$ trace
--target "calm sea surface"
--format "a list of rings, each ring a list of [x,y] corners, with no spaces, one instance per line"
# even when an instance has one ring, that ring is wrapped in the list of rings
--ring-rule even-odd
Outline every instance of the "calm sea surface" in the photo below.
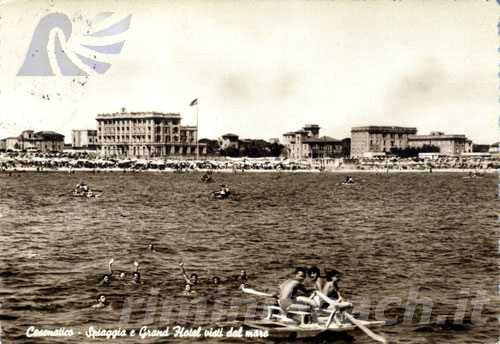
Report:
[[[271,292],[289,276],[294,267],[316,265],[322,268],[335,268],[343,273],[340,286],[346,298],[370,310],[370,318],[375,318],[377,306],[385,309],[385,316],[397,323],[377,330],[395,343],[495,343],[499,337],[497,317],[499,303],[496,294],[498,251],[497,244],[496,175],[473,179],[464,179],[465,174],[357,174],[358,184],[351,186],[338,185],[345,175],[331,174],[214,174],[217,182],[229,184],[238,194],[237,200],[210,201],[207,195],[219,185],[199,183],[200,174],[112,173],[19,173],[14,175],[0,174],[0,319],[2,343],[92,343],[98,341],[84,337],[88,327],[138,329],[142,326],[157,328],[179,325],[208,327],[237,321],[261,311],[263,301],[242,294],[231,279],[242,269],[247,270],[252,288]],[[144,285],[132,285],[114,278],[110,286],[98,286],[110,258],[115,258],[114,269],[132,272],[134,261],[139,261]],[[25,332],[31,324],[40,328],[72,328],[76,334],[70,338],[27,338]],[[417,290],[419,298],[433,303],[430,320],[421,322],[420,306],[409,321],[404,321],[405,310],[412,305],[410,294]],[[184,285],[178,263],[185,261],[186,271],[199,273],[201,284],[193,297],[181,296]],[[104,193],[99,199],[72,198],[67,195],[81,179]],[[361,332],[353,332],[351,338],[317,338],[314,342],[374,343]],[[112,307],[97,310],[89,308],[101,292],[108,296]],[[119,338],[112,342],[188,342],[194,340]],[[223,287],[206,287],[206,281],[215,274],[223,279]],[[442,319],[458,315],[463,320],[459,325]],[[482,322],[474,321],[473,308],[480,309]],[[238,341],[227,339],[206,339],[205,343]],[[149,242],[157,245],[157,253],[146,250]],[[384,299],[389,304],[385,308],[379,305]]]

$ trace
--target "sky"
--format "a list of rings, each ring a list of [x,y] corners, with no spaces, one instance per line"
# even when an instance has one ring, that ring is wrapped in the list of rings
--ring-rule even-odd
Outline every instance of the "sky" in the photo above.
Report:
[[[350,136],[351,126],[392,125],[417,127],[419,135],[439,130],[450,134],[465,134],[476,143],[492,143],[498,140],[499,61],[497,49],[500,45],[497,27],[499,5],[494,1],[465,0],[455,1],[387,0],[345,1],[341,0],[277,1],[206,1],[184,0],[134,2],[122,0],[33,1],[0,1],[0,138],[17,135],[24,129],[53,130],[66,135],[66,142],[70,142],[72,129],[95,128],[97,113],[117,112],[123,107],[130,111],[179,112],[185,125],[196,124],[196,110],[188,104],[195,98],[199,99],[199,137],[216,138],[229,131],[243,138],[281,138],[283,133],[296,130],[309,123],[321,125],[320,134],[340,139]],[[102,45],[125,41],[120,52],[115,54],[93,54],[97,58],[112,65],[103,75],[88,69],[89,76],[59,75],[58,64],[53,57],[56,37],[70,58],[81,44]],[[34,76],[18,75],[27,55],[38,24],[46,16],[55,13],[70,19],[71,32],[68,38],[58,26],[48,32],[47,42],[40,43],[47,53],[54,76]],[[84,36],[115,24],[131,14],[130,29],[115,36],[97,37]],[[103,11],[113,14],[102,19]]]

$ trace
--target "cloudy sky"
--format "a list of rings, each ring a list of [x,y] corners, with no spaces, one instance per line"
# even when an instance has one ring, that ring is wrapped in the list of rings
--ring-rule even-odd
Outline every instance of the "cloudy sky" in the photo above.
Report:
[[[322,127],[321,134],[339,138],[349,137],[352,125],[389,125],[416,126],[421,134],[436,130],[454,134],[465,134],[478,143],[491,143],[498,140],[498,53],[497,16],[499,5],[494,1],[385,1],[381,0],[351,1],[335,0],[311,1],[140,1],[32,1],[0,1],[0,137],[15,135],[24,129],[60,131],[70,140],[71,128],[95,128],[96,113],[119,111],[122,106],[131,111],[181,112],[184,124],[195,124],[195,112],[188,102],[199,97],[200,137],[216,137],[232,131],[242,137],[263,138],[280,137],[286,131],[297,130],[306,123],[316,123]],[[93,45],[109,44],[125,40],[121,53],[101,56],[112,65],[105,74],[92,73],[88,76],[18,76],[39,21],[53,12],[70,19],[72,34],[61,41],[68,53],[82,42],[89,43],[88,33],[97,32],[131,15],[130,30],[115,37],[97,38]],[[44,44],[48,52],[54,51],[54,36],[60,28],[55,27]],[[102,12],[114,12],[102,20]]]

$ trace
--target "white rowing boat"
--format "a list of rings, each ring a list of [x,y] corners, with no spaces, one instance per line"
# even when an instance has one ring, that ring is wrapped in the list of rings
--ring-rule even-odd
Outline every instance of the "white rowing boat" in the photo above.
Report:
[[[74,192],[70,195],[73,197],[86,198],[98,198],[102,195],[99,193],[94,193],[78,192]]]
[[[253,329],[268,330],[270,337],[286,337],[291,338],[314,337],[326,332],[337,333],[343,333],[359,329],[375,340],[381,343],[387,343],[385,338],[372,332],[370,328],[378,327],[386,325],[384,321],[372,321],[356,319],[349,311],[352,307],[350,302],[332,300],[320,292],[314,292],[324,301],[329,305],[326,309],[317,308],[310,311],[286,311],[278,305],[268,306],[268,311],[267,316],[263,319],[243,322],[245,326]],[[260,292],[249,288],[241,287],[242,291],[249,294],[266,297],[274,297],[273,295]]]

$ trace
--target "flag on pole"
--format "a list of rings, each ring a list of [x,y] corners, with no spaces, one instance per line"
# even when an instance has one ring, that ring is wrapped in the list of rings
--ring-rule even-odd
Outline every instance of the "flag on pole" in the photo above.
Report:
[[[190,106],[193,106],[198,104],[198,98],[194,99],[190,104]]]

